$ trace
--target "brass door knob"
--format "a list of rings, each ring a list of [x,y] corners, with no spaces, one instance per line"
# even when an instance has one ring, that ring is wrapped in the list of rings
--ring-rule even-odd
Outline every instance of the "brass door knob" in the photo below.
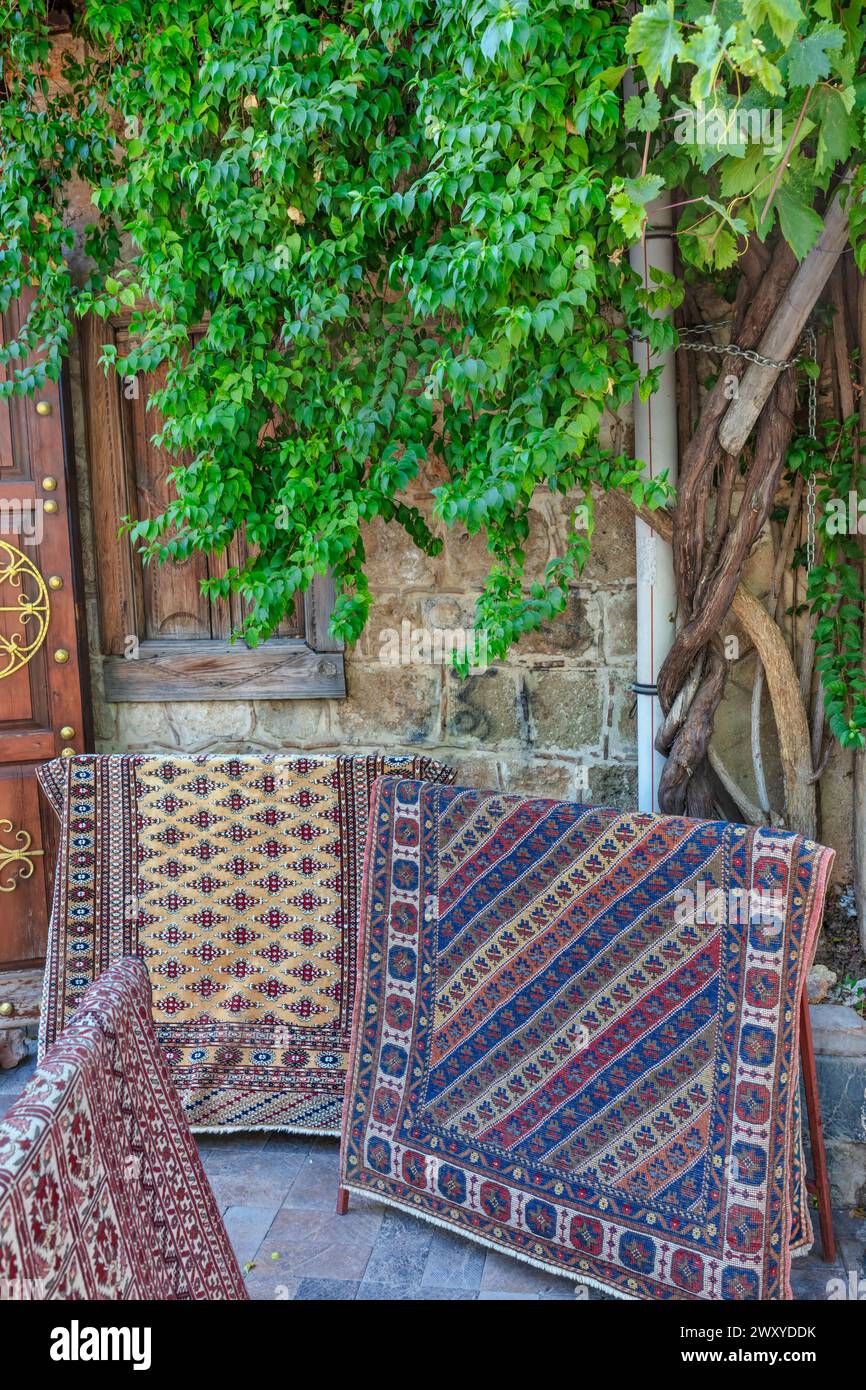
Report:
[[[14,1004],[10,1001],[3,1001],[0,1005],[0,1016],[6,1018],[14,1016],[15,1010]]]
[[[58,664],[66,664],[70,658],[70,654],[67,649],[59,648],[53,653],[54,661]]]
[[[61,726],[60,732],[60,736],[65,742],[75,737],[76,731],[74,727],[69,725]]]
[[[65,747],[61,749],[61,757],[66,758],[74,756],[76,751],[73,747]]]
[[[43,509],[44,513],[51,515],[58,513],[58,503],[52,499],[48,499],[43,504]]]
[[[50,575],[47,581],[49,589],[56,591],[61,589],[63,587],[64,581],[60,575]]]
[[[53,491],[57,489],[58,483],[56,478],[52,476],[46,476],[42,481],[42,488],[46,491]]]
[[[52,406],[50,402],[43,400],[36,403],[35,409],[37,414],[44,417],[52,414]]]

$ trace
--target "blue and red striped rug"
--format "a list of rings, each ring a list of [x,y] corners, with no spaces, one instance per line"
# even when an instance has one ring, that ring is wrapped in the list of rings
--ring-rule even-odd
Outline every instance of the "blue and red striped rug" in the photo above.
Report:
[[[790,1297],[790,1254],[812,1238],[801,1185],[797,1050],[798,1002],[820,919],[832,852],[792,834],[383,778],[376,786],[362,898],[358,997],[344,1126],[343,1183],[557,1273],[633,1298],[770,1299]]]

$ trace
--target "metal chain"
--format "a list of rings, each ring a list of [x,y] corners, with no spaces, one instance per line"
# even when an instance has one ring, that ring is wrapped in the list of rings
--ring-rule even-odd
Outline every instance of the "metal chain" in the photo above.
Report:
[[[692,341],[693,336],[730,326],[730,319],[695,325],[681,330],[679,346],[685,350],[743,358],[752,363],[778,371],[786,370],[808,357],[813,361],[817,362],[817,342],[815,332],[810,326],[805,329],[802,341],[805,349],[788,360],[781,361],[769,358],[753,350],[742,348],[735,344],[719,345],[713,342]],[[807,481],[806,507],[807,521],[806,564],[807,572],[813,568],[815,561],[815,524],[816,490],[814,474]],[[816,440],[817,382],[813,375],[808,380],[808,437]]]
[[[713,342],[707,343],[689,341],[691,335],[710,331],[730,325],[730,319],[711,323],[695,325],[681,331],[679,346],[685,350],[737,357],[742,358],[757,365],[780,371],[787,369],[801,361],[805,354],[801,353],[787,360],[778,360],[770,358],[750,349],[744,349],[735,344],[718,345]]]

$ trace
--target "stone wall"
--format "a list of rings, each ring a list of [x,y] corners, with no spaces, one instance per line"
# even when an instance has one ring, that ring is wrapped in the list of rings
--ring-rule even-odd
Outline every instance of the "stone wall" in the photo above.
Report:
[[[839,1205],[858,1208],[866,1205],[866,1022],[852,1008],[830,1004],[811,1005],[811,1013],[822,1114],[822,1127],[825,1139],[832,1196]]]

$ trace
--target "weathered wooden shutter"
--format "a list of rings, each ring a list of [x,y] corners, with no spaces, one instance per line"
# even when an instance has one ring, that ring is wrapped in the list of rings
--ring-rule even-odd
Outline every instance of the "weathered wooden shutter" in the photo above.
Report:
[[[273,638],[255,649],[228,640],[241,618],[238,600],[212,601],[201,593],[201,580],[243,562],[243,543],[236,539],[224,557],[197,555],[182,564],[144,565],[128,537],[119,535],[120,522],[126,515],[134,519],[160,514],[169,498],[171,459],[151,442],[160,420],[145,404],[159,381],[151,376],[125,386],[115,371],[106,375],[98,360],[105,342],[114,343],[122,356],[129,346],[126,322],[88,320],[83,329],[83,358],[94,525],[97,538],[98,599],[106,700],[113,701],[322,698],[346,695],[342,651],[326,632],[333,603],[333,587],[328,577],[317,580]]]

